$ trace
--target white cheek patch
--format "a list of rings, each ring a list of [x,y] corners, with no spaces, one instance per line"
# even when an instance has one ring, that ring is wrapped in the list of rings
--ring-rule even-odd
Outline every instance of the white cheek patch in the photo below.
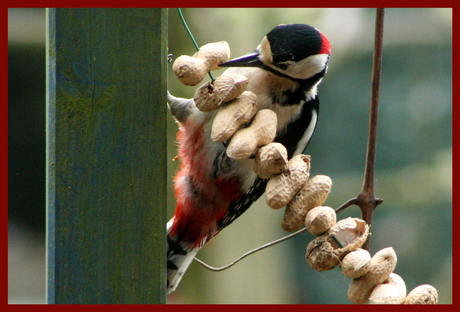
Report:
[[[300,79],[305,79],[309,78],[322,71],[326,66],[329,56],[328,54],[316,54],[318,55],[313,55],[292,65],[288,70],[291,76]]]
[[[281,72],[293,78],[298,79],[305,79],[309,78],[322,71],[326,66],[329,56],[328,54],[317,54],[308,57],[296,63],[292,62],[287,70],[282,70],[278,68],[274,67],[273,68],[280,72]]]

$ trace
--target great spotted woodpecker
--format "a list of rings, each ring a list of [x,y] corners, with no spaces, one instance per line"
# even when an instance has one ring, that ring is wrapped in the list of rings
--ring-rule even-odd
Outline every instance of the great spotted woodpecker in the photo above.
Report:
[[[243,213],[264,193],[267,180],[257,177],[253,170],[253,160],[235,161],[227,156],[225,144],[211,141],[210,137],[211,125],[216,112],[203,112],[197,109],[192,99],[181,99],[168,94],[168,103],[171,112],[179,124],[179,131],[177,136],[181,166],[175,178],[176,211],[174,216],[167,224],[167,284],[168,294],[174,291],[186,270],[201,247]],[[278,120],[276,142],[282,143],[287,149],[289,158],[304,151],[311,138],[316,126],[319,107],[317,88],[327,70],[331,50],[328,39],[314,27],[303,24],[278,25],[267,34],[254,52],[219,65],[223,67],[230,67],[225,73],[238,73],[248,77],[249,83],[246,90],[254,92],[258,97],[260,109],[268,108],[276,112]]]

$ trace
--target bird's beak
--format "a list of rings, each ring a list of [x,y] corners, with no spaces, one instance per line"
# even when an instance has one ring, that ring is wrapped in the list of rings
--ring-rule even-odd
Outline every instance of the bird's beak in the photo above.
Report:
[[[227,62],[223,63],[218,66],[222,67],[262,67],[263,63],[260,61],[259,56],[260,54],[257,52],[253,52],[253,53],[242,56],[243,57],[236,58]]]

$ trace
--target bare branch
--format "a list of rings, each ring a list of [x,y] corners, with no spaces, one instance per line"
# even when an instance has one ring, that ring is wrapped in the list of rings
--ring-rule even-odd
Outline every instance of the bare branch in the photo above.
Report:
[[[361,211],[362,218],[370,227],[372,222],[372,215],[377,205],[381,204],[383,200],[374,197],[374,179],[377,137],[378,113],[382,56],[384,21],[384,9],[379,7],[376,11],[376,16],[375,35],[373,61],[372,76],[372,87],[369,122],[369,129],[365,170],[362,189],[358,197],[349,200],[337,209],[336,212],[342,211],[347,207],[353,204],[358,205]],[[369,250],[370,240],[370,235],[362,248]]]
[[[353,198],[351,199],[350,199],[346,202],[336,209],[335,210],[336,213],[338,213],[343,210],[352,205],[358,205],[358,198]]]

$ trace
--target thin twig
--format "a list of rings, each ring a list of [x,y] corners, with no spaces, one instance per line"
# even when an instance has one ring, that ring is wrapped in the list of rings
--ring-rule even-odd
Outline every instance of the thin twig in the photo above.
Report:
[[[246,257],[261,250],[269,247],[289,239],[302,233],[306,231],[306,227],[301,229],[291,234],[271,242],[261,246],[249,251],[238,258],[231,263],[225,266],[218,268],[213,267],[207,264],[195,257],[195,260],[208,269],[214,271],[222,271],[234,265],[241,260]]]
[[[346,202],[336,209],[335,210],[336,214],[348,207],[352,205],[358,205],[358,200],[357,198],[353,198],[351,199],[350,199]]]

